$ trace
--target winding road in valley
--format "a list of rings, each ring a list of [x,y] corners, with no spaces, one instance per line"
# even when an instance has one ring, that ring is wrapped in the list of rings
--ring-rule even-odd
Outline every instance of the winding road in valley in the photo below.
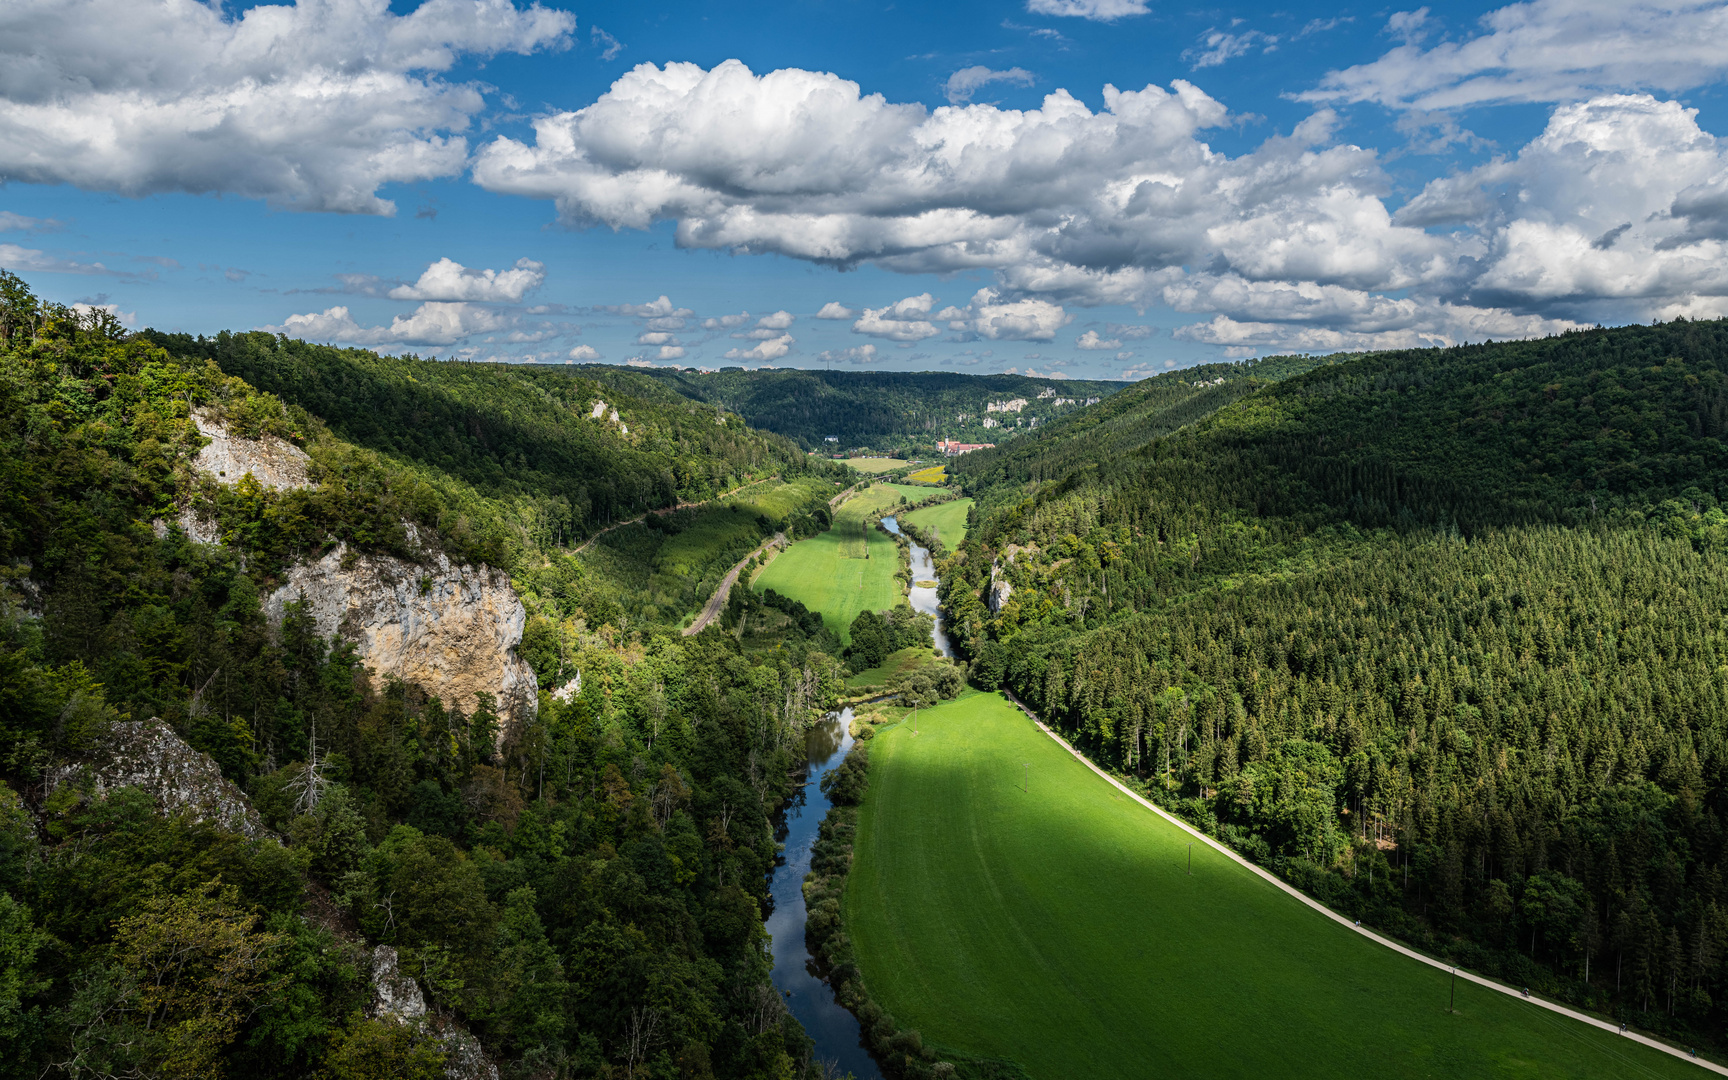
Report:
[[[775,545],[784,545],[786,541],[785,532],[777,532],[774,537],[768,540],[738,562],[725,576],[697,619],[680,633],[684,636],[691,636],[700,633],[716,618],[729,600],[729,594],[741,571],[750,560]]]

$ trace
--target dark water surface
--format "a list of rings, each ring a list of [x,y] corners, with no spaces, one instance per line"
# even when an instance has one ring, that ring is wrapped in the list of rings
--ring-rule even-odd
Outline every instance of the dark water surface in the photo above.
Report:
[[[785,995],[788,1007],[816,1043],[815,1057],[836,1063],[842,1073],[851,1072],[860,1080],[880,1080],[880,1071],[861,1044],[858,1020],[836,1002],[830,988],[810,971],[811,957],[805,945],[806,909],[801,887],[809,870],[813,845],[830,804],[818,787],[821,778],[840,763],[854,742],[849,733],[852,711],[850,707],[814,726],[807,735],[808,783],[785,810],[784,860],[773,871],[770,888],[775,907],[765,924],[772,938],[773,982]]]

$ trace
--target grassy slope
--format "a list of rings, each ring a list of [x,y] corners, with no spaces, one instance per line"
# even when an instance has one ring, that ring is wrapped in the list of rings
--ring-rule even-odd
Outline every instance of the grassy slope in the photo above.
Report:
[[[972,499],[959,499],[914,511],[905,517],[908,523],[926,532],[935,529],[943,546],[951,551],[957,549],[965,537],[968,512],[974,503]]]
[[[930,1042],[975,1054],[1012,1057],[1036,1078],[1186,1076],[1630,1077],[1702,1075],[1693,1066],[1462,982],[1457,1016],[1446,1015],[1447,977],[1340,928],[1220,855],[1196,845],[1192,878],[1185,873],[1186,835],[1114,791],[997,697],[970,694],[922,714],[916,738],[906,726],[883,731],[872,751],[872,772],[846,898],[848,927],[867,986],[884,1007]],[[1020,790],[1024,762],[1032,763],[1029,795]]]
[[[626,526],[602,536],[581,555],[585,565],[603,579],[620,597],[620,604],[634,616],[670,622],[699,611],[726,572],[764,539],[759,515],[779,522],[799,509],[815,506],[833,490],[830,481],[806,476],[787,483],[767,480],[720,501],[688,512],[676,520],[677,531],[672,531],[672,517]]]
[[[909,463],[903,459],[875,457],[863,457],[846,459],[841,463],[858,471],[868,473],[881,473],[904,467]]]

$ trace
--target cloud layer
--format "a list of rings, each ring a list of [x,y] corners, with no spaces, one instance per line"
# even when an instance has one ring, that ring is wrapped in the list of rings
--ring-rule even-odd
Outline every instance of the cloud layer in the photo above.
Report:
[[[834,75],[791,69],[758,76],[736,61],[707,70],[687,64],[637,66],[588,108],[541,118],[532,144],[500,137],[480,150],[474,177],[490,190],[553,199],[563,221],[634,229],[671,219],[681,246],[775,253],[842,266],[866,262],[902,272],[995,271],[999,285],[962,308],[937,311],[929,293],[861,311],[853,331],[904,344],[954,332],[968,338],[1046,340],[1068,319],[1064,305],[1125,304],[1217,316],[1180,336],[1234,347],[1363,348],[1543,333],[1599,318],[1603,301],[1623,318],[1721,309],[1728,221],[1728,160],[1690,111],[1647,95],[1607,95],[1555,109],[1547,132],[1513,156],[1431,184],[1404,208],[1388,203],[1392,186],[1373,151],[1335,140],[1336,117],[1326,109],[1236,157],[1214,151],[1202,134],[1231,120],[1225,107],[1186,81],[1125,92],[1106,85],[1099,113],[1059,89],[1032,111],[894,104]],[[819,317],[852,314],[833,303]]]
[[[60,183],[136,196],[160,192],[233,193],[296,209],[389,214],[395,206],[375,193],[380,185],[459,174],[468,156],[463,132],[484,103],[479,88],[438,79],[462,55],[486,56],[567,47],[574,17],[536,5],[518,9],[510,0],[427,0],[407,15],[392,14],[386,0],[303,0],[290,6],[255,6],[236,19],[195,0],[11,0],[0,7],[0,181]]]
[[[1728,6],[1717,0],[1535,0],[1501,8],[1481,17],[1482,33],[1464,39],[1423,46],[1430,26],[1429,9],[1393,14],[1387,29],[1405,42],[1376,61],[1330,73],[1318,89],[1301,96],[1314,101],[1371,101],[1396,108],[1449,109],[1492,102],[1562,102],[1609,90],[1642,89],[1674,91],[1700,86],[1728,75]]]

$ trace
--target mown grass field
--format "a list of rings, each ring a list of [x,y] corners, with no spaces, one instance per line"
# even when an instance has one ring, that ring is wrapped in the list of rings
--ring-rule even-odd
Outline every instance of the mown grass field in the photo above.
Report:
[[[846,686],[852,693],[881,688],[893,677],[913,671],[920,667],[937,662],[932,649],[926,646],[915,646],[898,650],[890,654],[879,667],[867,669],[846,679]]]
[[[832,531],[839,535],[842,557],[860,559],[866,558],[865,538],[876,531],[867,522],[868,517],[886,510],[896,504],[902,496],[910,500],[924,497],[926,490],[908,485],[877,483],[849,498],[834,514]]]
[[[849,643],[849,627],[860,611],[890,609],[905,596],[895,576],[899,563],[895,542],[879,530],[863,526],[866,517],[875,510],[887,506],[911,488],[879,484],[852,497],[835,512],[833,527],[827,532],[795,543],[776,557],[758,576],[752,586],[758,592],[771,588],[821,613],[827,626]]]
[[[1204,845],[1194,845],[1192,877],[1185,870],[1188,836],[1099,779],[997,695],[970,694],[920,715],[918,736],[905,724],[882,730],[874,744],[870,779],[845,900],[845,918],[866,985],[879,1003],[930,1043],[973,1055],[1013,1059],[1036,1080],[1172,1077],[1697,1078],[1707,1074],[1682,1061],[1461,980],[1455,1016],[1447,1013],[1448,975],[1392,952],[1330,921]]]
[[[908,464],[907,460],[888,458],[874,458],[864,457],[844,459],[844,463],[852,468],[861,472],[872,473],[880,473],[903,467]]]
[[[955,551],[965,536],[968,512],[973,505],[973,499],[959,499],[929,507],[925,507],[906,515],[906,521],[927,534],[934,533],[947,550]]]

